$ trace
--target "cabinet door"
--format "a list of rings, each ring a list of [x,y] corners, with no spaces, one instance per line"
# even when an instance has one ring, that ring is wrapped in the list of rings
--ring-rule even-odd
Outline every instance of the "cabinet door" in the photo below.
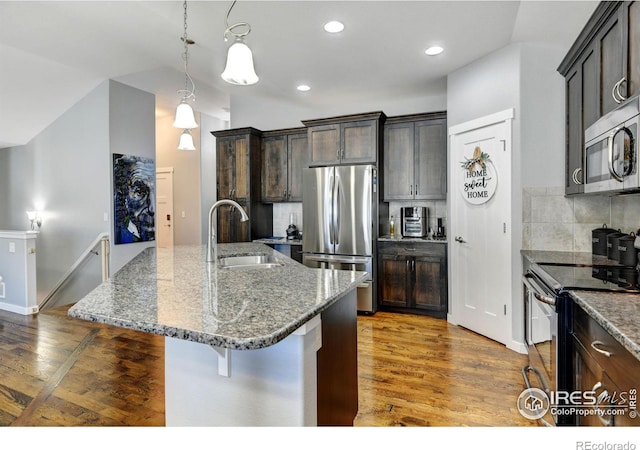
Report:
[[[217,143],[216,165],[217,185],[217,199],[231,198],[234,182],[234,157],[232,149],[232,140],[226,139],[218,138]]]
[[[640,93],[640,1],[631,1],[624,4],[624,12],[625,18],[624,23],[628,25],[625,42],[626,46],[624,54],[626,58],[626,74],[627,82],[621,86],[626,90],[626,97],[630,98]]]
[[[601,89],[600,98],[600,115],[604,115],[617,107],[619,103],[614,98],[612,93],[616,85],[623,78],[623,23],[621,19],[621,11],[615,14],[607,21],[598,37],[600,52],[600,85]]]
[[[262,202],[278,202],[285,201],[287,197],[287,135],[263,138],[262,145],[263,156],[262,163]]]
[[[442,259],[437,257],[423,256],[416,256],[411,262],[414,279],[411,289],[411,297],[414,303],[412,306],[416,308],[440,311],[445,311],[447,306],[446,298],[443,294],[443,285],[442,278],[443,274],[442,263]]]
[[[381,305],[397,307],[408,307],[409,303],[407,286],[408,280],[410,260],[406,257],[384,254],[379,255],[379,265],[380,301]]]
[[[414,133],[415,127],[413,122],[406,122],[386,125],[384,129],[384,162],[383,166],[384,174],[384,201],[397,200],[409,200],[413,199],[414,151]]]
[[[416,122],[415,127],[415,178],[413,190],[415,198],[427,200],[434,199],[446,199],[447,148],[446,120],[442,119]]]
[[[234,206],[226,205],[221,205],[217,210],[217,241],[220,243],[247,242],[251,241],[251,234],[250,225],[251,221],[241,222],[240,220],[241,216]],[[241,205],[248,214],[250,214],[246,205],[242,204]]]
[[[376,163],[377,159],[378,142],[377,121],[360,121],[341,124],[341,164],[366,163]]]
[[[302,202],[303,173],[303,169],[309,167],[309,147],[307,134],[288,135],[288,183],[287,200],[293,202]]]
[[[309,147],[311,152],[310,159],[310,166],[334,165],[339,163],[340,157],[340,126],[336,124],[309,127],[308,132]]]
[[[234,182],[232,199],[241,202],[247,201],[249,197],[250,187],[250,169],[249,141],[249,137],[234,139]]]

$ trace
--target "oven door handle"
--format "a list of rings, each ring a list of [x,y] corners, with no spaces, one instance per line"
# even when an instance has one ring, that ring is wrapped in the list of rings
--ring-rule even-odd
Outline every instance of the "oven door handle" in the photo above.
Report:
[[[527,272],[524,277],[524,282],[526,286],[530,289],[534,297],[539,301],[546,304],[556,307],[556,302],[555,298],[545,295],[541,294],[541,292],[546,292],[540,286],[531,272]]]
[[[609,171],[612,177],[616,180],[620,182],[624,182],[624,177],[629,175],[632,171],[633,160],[630,160],[628,165],[626,169],[622,175],[619,175],[616,171],[614,165],[614,157],[613,152],[614,140],[618,133],[623,132],[628,136],[630,140],[630,145],[633,149],[634,142],[634,138],[632,132],[626,126],[621,126],[614,130],[608,137],[608,155]],[[623,152],[622,156],[624,160],[625,153],[626,153],[623,148]]]

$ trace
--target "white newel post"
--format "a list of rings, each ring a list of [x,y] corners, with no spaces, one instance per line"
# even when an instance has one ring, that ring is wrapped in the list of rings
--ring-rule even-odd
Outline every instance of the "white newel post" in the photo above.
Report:
[[[26,315],[38,313],[36,277],[36,241],[39,231],[6,231],[0,230],[0,309],[20,314]]]

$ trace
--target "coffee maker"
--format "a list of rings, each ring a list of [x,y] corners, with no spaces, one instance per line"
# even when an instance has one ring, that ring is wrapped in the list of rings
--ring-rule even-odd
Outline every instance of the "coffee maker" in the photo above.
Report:
[[[414,237],[423,238],[427,235],[428,213],[428,208],[424,207],[401,207],[401,232],[403,237]]]

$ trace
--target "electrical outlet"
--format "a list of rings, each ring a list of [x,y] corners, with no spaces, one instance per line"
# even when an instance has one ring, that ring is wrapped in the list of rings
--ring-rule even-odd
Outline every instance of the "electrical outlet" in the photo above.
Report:
[[[4,282],[0,282],[0,298],[5,298],[5,284]]]
[[[16,249],[15,251],[15,244],[14,242],[10,242],[9,245],[9,252],[11,253],[15,253]]]
[[[186,213],[187,212],[183,211],[182,210],[181,215],[182,218],[186,218]]]

